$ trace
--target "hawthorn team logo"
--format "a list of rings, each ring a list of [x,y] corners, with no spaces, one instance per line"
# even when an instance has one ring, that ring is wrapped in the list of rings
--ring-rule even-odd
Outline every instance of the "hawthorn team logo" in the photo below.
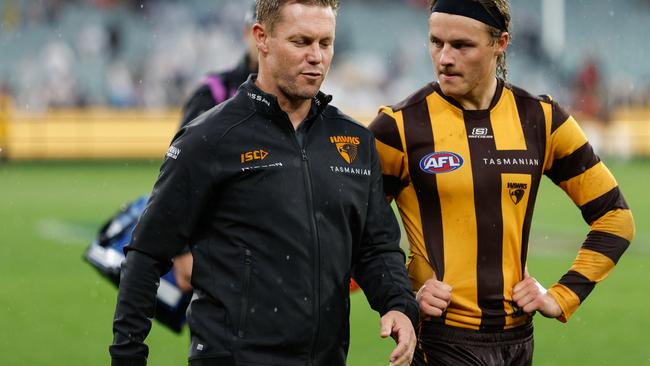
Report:
[[[514,183],[508,182],[507,186],[509,190],[509,194],[511,199],[515,205],[519,203],[524,196],[525,195],[525,191],[527,188],[527,184],[525,183]]]
[[[358,152],[358,147],[360,143],[359,137],[347,136],[330,136],[330,142],[335,145],[337,150],[340,155],[348,164],[352,164],[356,157]]]

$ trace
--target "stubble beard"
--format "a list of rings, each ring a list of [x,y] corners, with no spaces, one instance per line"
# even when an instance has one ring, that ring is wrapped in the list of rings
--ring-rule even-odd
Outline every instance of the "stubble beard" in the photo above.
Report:
[[[290,82],[284,83],[279,84],[279,89],[285,96],[289,100],[297,102],[303,100],[308,100],[314,98],[317,94],[323,81],[317,83],[317,85],[310,84],[309,86],[313,85],[313,89],[305,87],[300,88],[295,80]]]

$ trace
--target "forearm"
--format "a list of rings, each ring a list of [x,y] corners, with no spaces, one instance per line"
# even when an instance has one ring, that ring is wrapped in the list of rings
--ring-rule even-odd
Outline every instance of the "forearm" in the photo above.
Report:
[[[630,211],[626,209],[614,209],[592,223],[591,230],[581,248],[570,270],[561,278],[559,282],[552,286],[549,292],[562,308],[563,314],[558,320],[566,322],[590,293],[598,282],[604,280],[613,269],[621,256],[627,248],[634,235],[634,222]]]

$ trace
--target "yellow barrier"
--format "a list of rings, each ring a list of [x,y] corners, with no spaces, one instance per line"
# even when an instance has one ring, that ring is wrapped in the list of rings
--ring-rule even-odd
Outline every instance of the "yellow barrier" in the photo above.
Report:
[[[53,110],[40,114],[11,111],[0,106],[0,155],[12,159],[158,159],[162,158],[178,126],[181,112],[177,109],[160,111],[103,109],[99,108],[85,109]],[[650,157],[650,108],[636,110],[620,110],[611,123],[605,125],[580,121],[598,152],[605,155]],[[367,123],[374,117],[373,113],[355,114],[362,123]]]
[[[176,110],[149,112],[151,111],[129,110],[91,109],[87,110],[57,110],[38,115],[22,113],[14,113],[9,129],[8,148],[10,159],[85,159],[162,158],[179,124],[180,112]]]
[[[0,159],[4,159],[8,157],[8,139],[9,141],[8,133],[8,129],[12,108],[12,100],[8,96],[4,94],[0,91]]]

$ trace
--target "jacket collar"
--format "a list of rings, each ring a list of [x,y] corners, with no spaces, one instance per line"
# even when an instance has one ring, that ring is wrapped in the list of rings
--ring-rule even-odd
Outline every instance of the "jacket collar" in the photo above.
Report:
[[[251,74],[245,82],[240,87],[240,93],[249,100],[253,108],[260,113],[269,116],[277,116],[285,113],[278,104],[276,96],[262,91],[255,83],[258,74]],[[319,91],[316,96],[313,97],[310,111],[306,119],[310,119],[321,113],[332,100],[332,96]]]

